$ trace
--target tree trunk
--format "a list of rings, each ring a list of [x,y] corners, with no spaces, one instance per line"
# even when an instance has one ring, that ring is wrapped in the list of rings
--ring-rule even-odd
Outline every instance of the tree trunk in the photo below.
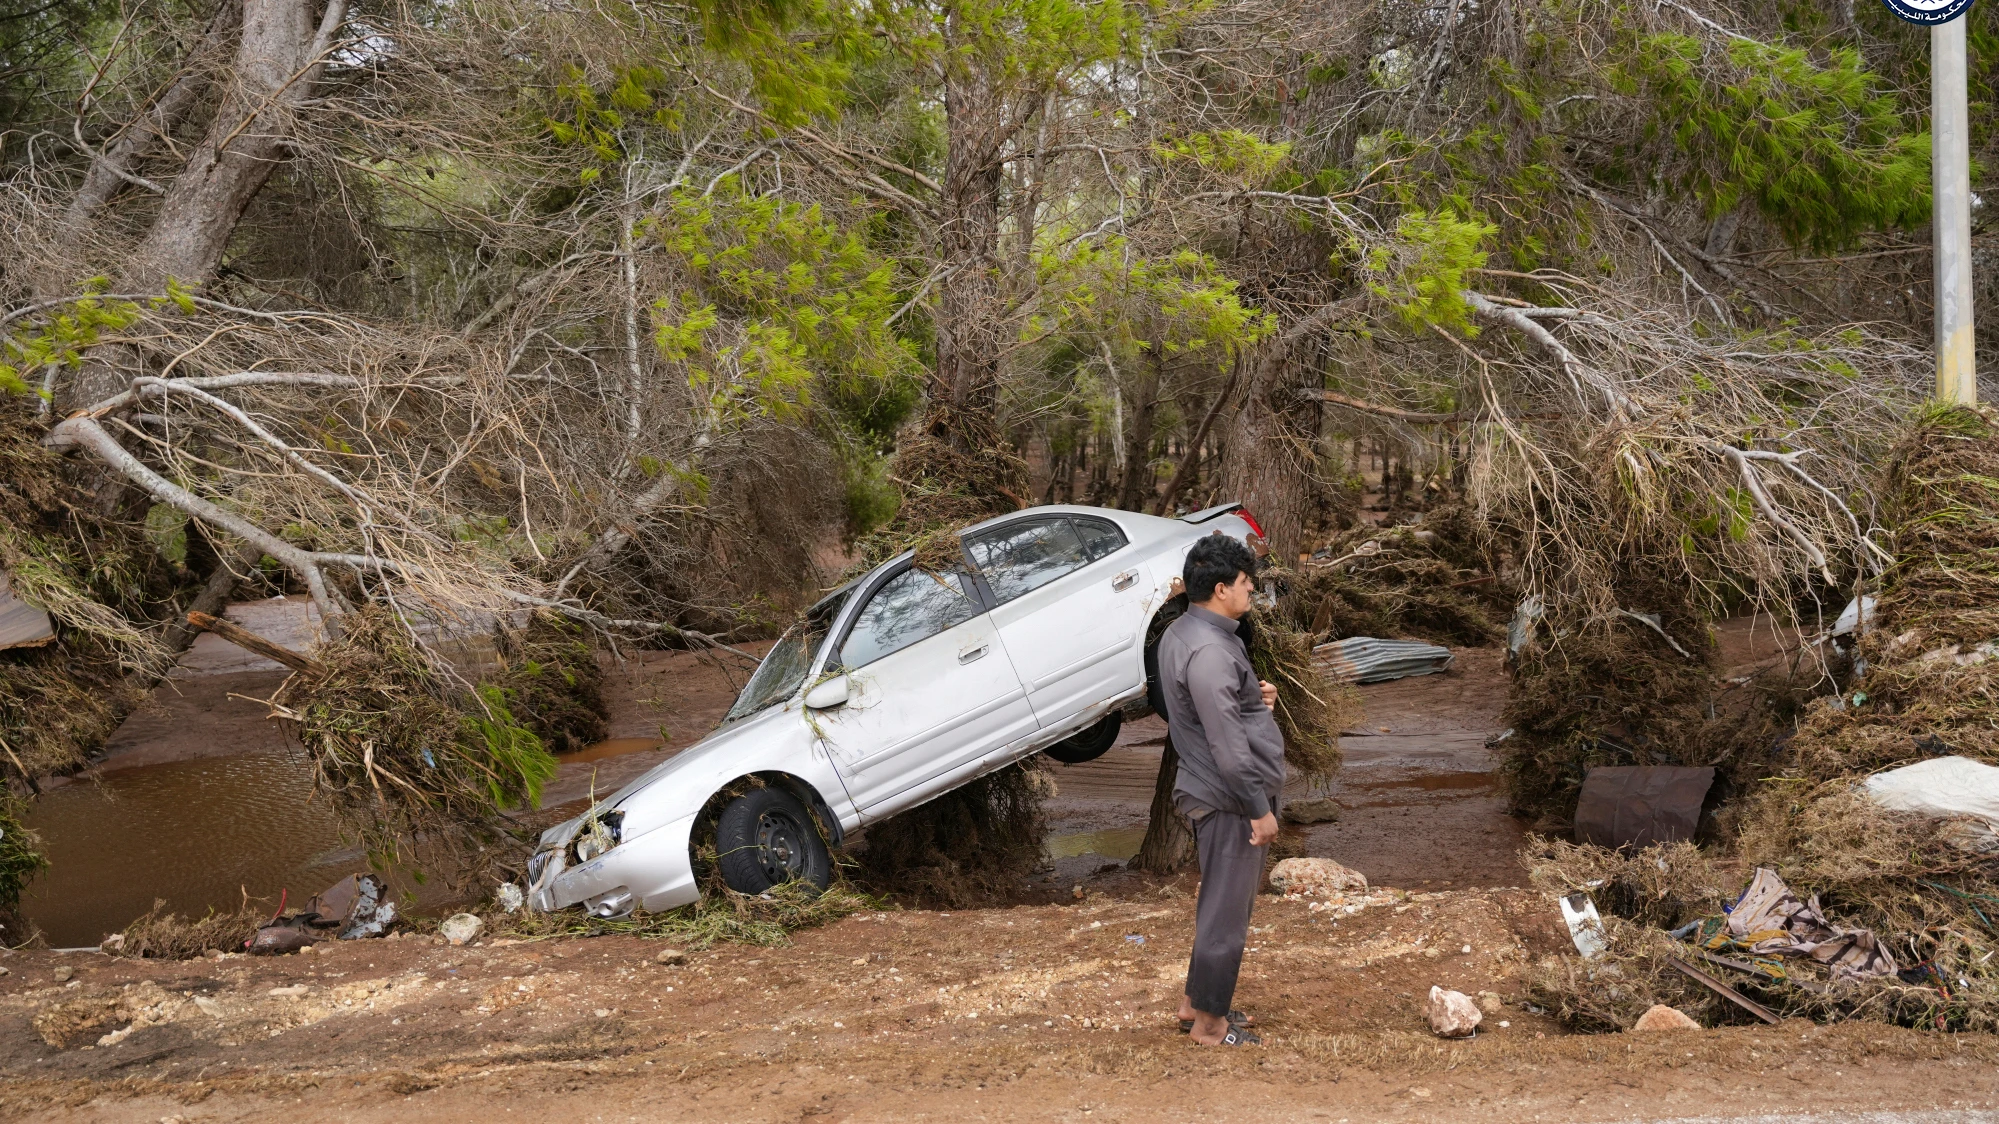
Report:
[[[1280,357],[1255,357],[1241,405],[1231,421],[1227,443],[1229,454],[1223,470],[1223,500],[1244,503],[1257,519],[1278,558],[1292,557],[1302,532],[1305,466],[1299,463],[1292,444],[1286,440],[1285,425],[1279,406],[1271,401],[1272,394],[1288,388],[1272,385],[1279,382],[1273,369],[1284,366]]]
[[[945,82],[947,151],[938,236],[940,260],[950,272],[940,281],[934,318],[936,363],[929,428],[932,434],[963,452],[980,439],[996,409],[1001,349],[999,284],[1000,208],[1004,164],[997,156],[1002,111],[984,75],[974,71],[953,76]]]
[[[1164,749],[1152,799],[1146,835],[1130,867],[1158,874],[1174,874],[1188,868],[1195,860],[1194,839],[1186,821],[1174,807],[1173,792],[1177,779],[1178,757],[1169,735]]]
[[[1278,559],[1294,558],[1302,535],[1307,469],[1299,450],[1311,448],[1309,435],[1294,434],[1286,416],[1298,389],[1294,354],[1309,338],[1360,308],[1365,298],[1355,297],[1325,304],[1240,356],[1243,400],[1227,431],[1220,500],[1244,503],[1258,519]]]
[[[243,212],[289,149],[297,107],[312,94],[334,36],[344,19],[346,0],[330,0],[315,28],[313,0],[242,0],[241,33],[228,87],[204,137],[167,190],[162,206],[145,237],[130,255],[114,289],[125,292],[163,292],[169,279],[189,288],[200,288],[212,280]],[[71,406],[91,403],[118,393],[128,383],[139,358],[124,346],[94,348],[68,392]]]
[[[1157,361],[1147,360],[1152,372],[1135,389],[1135,400],[1125,433],[1124,467],[1116,506],[1122,510],[1145,511],[1153,486],[1151,459],[1154,421],[1157,410],[1160,379]]]
[[[207,73],[228,36],[235,31],[242,9],[237,0],[224,0],[212,15],[201,40],[165,91],[94,155],[83,182],[66,211],[66,221],[73,229],[87,226],[107,203],[128,185],[134,185],[136,167],[161,139],[169,135],[208,87]]]

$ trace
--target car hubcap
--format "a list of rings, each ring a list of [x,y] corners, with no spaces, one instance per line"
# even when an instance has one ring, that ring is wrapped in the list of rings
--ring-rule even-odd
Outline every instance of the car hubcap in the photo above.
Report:
[[[805,850],[802,844],[803,829],[791,816],[777,812],[767,812],[760,817],[757,835],[759,861],[769,881],[775,885],[799,877],[805,861]]]

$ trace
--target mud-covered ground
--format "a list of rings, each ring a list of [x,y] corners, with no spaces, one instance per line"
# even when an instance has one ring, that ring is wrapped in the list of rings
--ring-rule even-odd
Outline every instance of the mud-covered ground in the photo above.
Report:
[[[1551,900],[1522,886],[1521,825],[1506,816],[1492,748],[1505,688],[1498,652],[1462,651],[1452,673],[1364,688],[1368,719],[1344,739],[1347,762],[1332,790],[1338,821],[1288,829],[1290,848],[1346,861],[1375,883],[1367,907],[1346,916],[1268,894],[1259,900],[1237,1005],[1259,1016],[1267,1044],[1251,1050],[1202,1049],[1178,1033],[1174,1018],[1192,926],[1194,877],[1158,881],[1119,868],[1142,829],[1164,729],[1134,722],[1103,760],[1057,771],[1051,863],[1007,907],[950,913],[889,908],[800,933],[785,947],[688,950],[685,965],[659,964],[660,944],[626,936],[448,948],[424,937],[331,944],[299,956],[158,962],[40,951],[0,957],[0,1119],[65,1121],[382,1120],[1135,1120],[1232,1117],[1288,1120],[1644,1120],[1934,1110],[1925,1120],[1981,1120],[1999,1097],[1999,1039],[1858,1025],[1733,1026],[1653,1035],[1572,1036],[1527,1005],[1521,970],[1569,947]],[[647,739],[566,764],[556,800],[604,787],[696,739],[733,692],[723,669],[681,654],[650,654],[613,684],[614,736]],[[1490,1010],[1475,1040],[1444,1043],[1429,1035],[1422,1003],[1433,983],[1480,997]],[[1734,662],[1769,657],[1770,641],[1737,628],[1723,635]]]
[[[141,962],[81,954],[15,953],[0,984],[0,1118],[44,1121],[534,1119],[585,1120],[897,1120],[927,1118],[1148,1121],[1159,1116],[1324,1119],[1624,1120],[1846,1109],[1960,1109],[1993,1104],[1999,1043],[1989,1036],[1927,1034],[1869,1025],[1741,1027],[1645,1035],[1571,1036],[1522,1005],[1521,967],[1563,946],[1548,903],[1532,891],[1457,890],[1399,895],[1338,920],[1299,901],[1262,898],[1237,1002],[1264,1020],[1265,1047],[1232,1051],[1193,1046],[1173,1021],[1193,917],[1186,885],[1168,883],[1131,896],[967,912],[891,911],[853,916],[773,948],[733,946],[691,953],[684,967],[657,964],[658,943],[623,936],[451,949],[422,940],[349,942],[281,958]],[[1492,1008],[1475,1040],[1443,1043],[1427,1034],[1421,1002],[1432,983],[1487,997]]]

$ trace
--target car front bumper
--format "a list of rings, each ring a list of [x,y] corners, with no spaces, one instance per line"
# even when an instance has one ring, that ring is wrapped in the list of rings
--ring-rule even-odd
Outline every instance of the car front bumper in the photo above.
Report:
[[[569,865],[576,820],[547,835],[528,867],[527,908],[547,913],[580,905],[596,916],[613,917],[624,915],[636,907],[656,912],[696,902],[700,896],[693,872],[689,844],[694,817],[690,815],[620,843],[585,864]]]

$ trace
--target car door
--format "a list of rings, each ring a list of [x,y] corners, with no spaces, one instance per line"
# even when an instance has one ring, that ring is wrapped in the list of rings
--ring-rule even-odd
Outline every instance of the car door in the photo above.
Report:
[[[973,766],[994,748],[1033,732],[1036,718],[976,589],[965,574],[908,567],[874,586],[826,665],[849,676],[849,699],[844,705],[810,714],[862,817],[885,815],[897,807],[896,798],[941,776]]]
[[[995,605],[991,613],[1041,728],[1058,726],[1089,706],[1142,686],[1143,674],[1138,651],[1151,585],[1144,565],[1134,559],[1121,530],[1109,519],[1054,513],[1023,518],[967,538],[967,550],[991,589]]]

